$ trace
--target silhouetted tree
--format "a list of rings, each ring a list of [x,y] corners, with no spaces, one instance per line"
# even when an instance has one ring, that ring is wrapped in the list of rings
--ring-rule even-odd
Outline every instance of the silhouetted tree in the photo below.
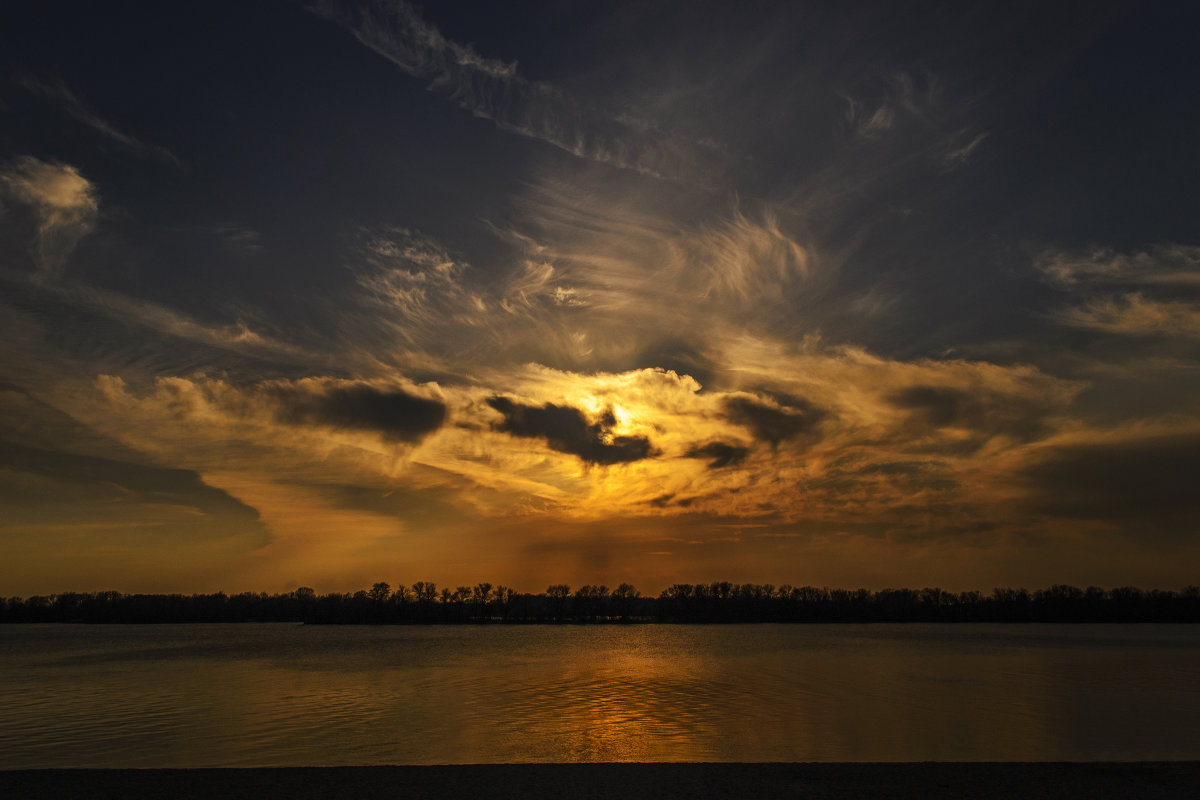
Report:
[[[416,602],[431,604],[436,601],[437,595],[437,586],[432,582],[421,581],[413,584],[411,588]]]
[[[493,593],[493,604],[495,613],[503,620],[507,620],[509,616],[510,607],[514,593],[513,589],[498,584]]]
[[[393,591],[383,581],[353,594],[318,594],[308,586],[280,595],[246,592],[235,594],[123,594],[113,591],[0,598],[0,622],[134,623],[173,622],[302,621],[313,623],[452,622],[495,618],[508,622],[656,619],[669,622],[1035,622],[1200,622],[1200,588],[1191,585],[1180,592],[1129,587],[1080,589],[1061,584],[1031,593],[1023,589],[995,589],[987,596],[975,591],[954,593],[935,588],[869,591],[751,584],[674,584],[656,597],[643,598],[631,584],[623,583],[610,593],[605,586],[585,585],[573,594],[566,584],[551,585],[545,594],[519,594],[509,588],[485,583],[440,592],[433,583],[419,582],[410,591]]]
[[[568,610],[568,602],[571,594],[570,587],[565,584],[556,584],[548,587],[546,593],[549,599],[549,611],[553,619],[561,621],[566,618]]]
[[[612,593],[612,600],[613,612],[621,621],[627,621],[632,614],[633,608],[633,601],[640,596],[636,588],[632,585],[628,583],[621,583]]]

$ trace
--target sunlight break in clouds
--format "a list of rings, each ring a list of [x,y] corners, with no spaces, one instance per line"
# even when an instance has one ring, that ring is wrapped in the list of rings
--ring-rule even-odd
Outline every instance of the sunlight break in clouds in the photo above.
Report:
[[[104,413],[126,418],[112,434],[205,473],[225,467],[234,451],[249,474],[271,463],[278,478],[314,480],[335,461],[371,483],[404,482],[408,464],[425,464],[484,487],[540,497],[557,515],[594,520],[615,512],[634,517],[698,512],[779,516],[783,520],[833,520],[846,513],[839,509],[851,488],[864,493],[854,517],[882,524],[906,490],[961,482],[959,500],[991,505],[980,473],[997,474],[994,464],[1055,433],[1075,389],[1031,370],[958,362],[906,365],[843,349],[790,357],[776,352],[755,379],[764,390],[701,393],[695,379],[660,370],[585,375],[530,366],[493,387],[413,387],[316,379],[241,387],[203,378],[162,380],[152,394],[134,395],[122,383],[105,380],[102,389],[114,405]]]

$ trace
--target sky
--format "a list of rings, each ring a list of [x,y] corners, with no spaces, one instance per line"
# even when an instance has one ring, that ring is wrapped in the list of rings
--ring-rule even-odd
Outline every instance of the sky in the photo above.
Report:
[[[0,595],[79,591],[348,591],[376,582],[498,583],[533,592],[553,583],[632,583],[648,594],[674,583],[719,580],[833,587],[1123,585],[1176,589],[1196,581],[1200,554],[1200,136],[1200,8],[1190,3],[1042,2],[464,2],[220,0],[202,3],[5,3],[0,22]]]

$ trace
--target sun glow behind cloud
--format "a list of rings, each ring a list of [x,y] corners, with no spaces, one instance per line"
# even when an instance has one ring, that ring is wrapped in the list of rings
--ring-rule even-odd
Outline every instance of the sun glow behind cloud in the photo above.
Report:
[[[204,118],[193,135],[143,116],[103,84],[46,71],[18,82],[17,102],[70,121],[71,142],[0,152],[5,409],[0,467],[11,480],[4,542],[38,592],[60,575],[82,576],[71,588],[188,588],[351,588],[375,580],[500,581],[538,590],[547,582],[636,581],[645,588],[696,579],[883,584],[1185,581],[1198,509],[1182,476],[1194,472],[1200,423],[1198,247],[1184,226],[1143,220],[1120,234],[1090,222],[1050,229],[1039,183],[1011,198],[1000,185],[1020,184],[1015,130],[1042,124],[1016,114],[1036,91],[995,85],[991,63],[948,47],[938,68],[871,45],[892,35],[831,16],[815,28],[802,9],[781,10],[776,21],[727,10],[726,35],[695,53],[696,21],[671,17],[672,26],[627,27],[628,50],[613,51],[610,26],[587,27],[571,48],[505,36],[401,2],[319,2],[298,21],[331,61],[311,58],[302,36],[260,76],[278,94],[340,109],[332,119],[301,113],[313,130],[300,136],[286,106],[244,98],[242,139]],[[1086,51],[1096,32],[1080,28],[1037,47],[1021,70],[1060,76],[1062,53]],[[482,37],[470,46],[452,32],[458,24]]]

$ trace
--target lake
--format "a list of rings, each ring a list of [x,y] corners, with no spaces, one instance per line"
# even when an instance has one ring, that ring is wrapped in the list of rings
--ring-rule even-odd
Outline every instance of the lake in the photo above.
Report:
[[[0,768],[97,767],[179,767],[617,761],[993,761],[1200,759],[1200,625],[961,625],[509,626],[383,627],[236,624],[228,625],[0,625]]]

